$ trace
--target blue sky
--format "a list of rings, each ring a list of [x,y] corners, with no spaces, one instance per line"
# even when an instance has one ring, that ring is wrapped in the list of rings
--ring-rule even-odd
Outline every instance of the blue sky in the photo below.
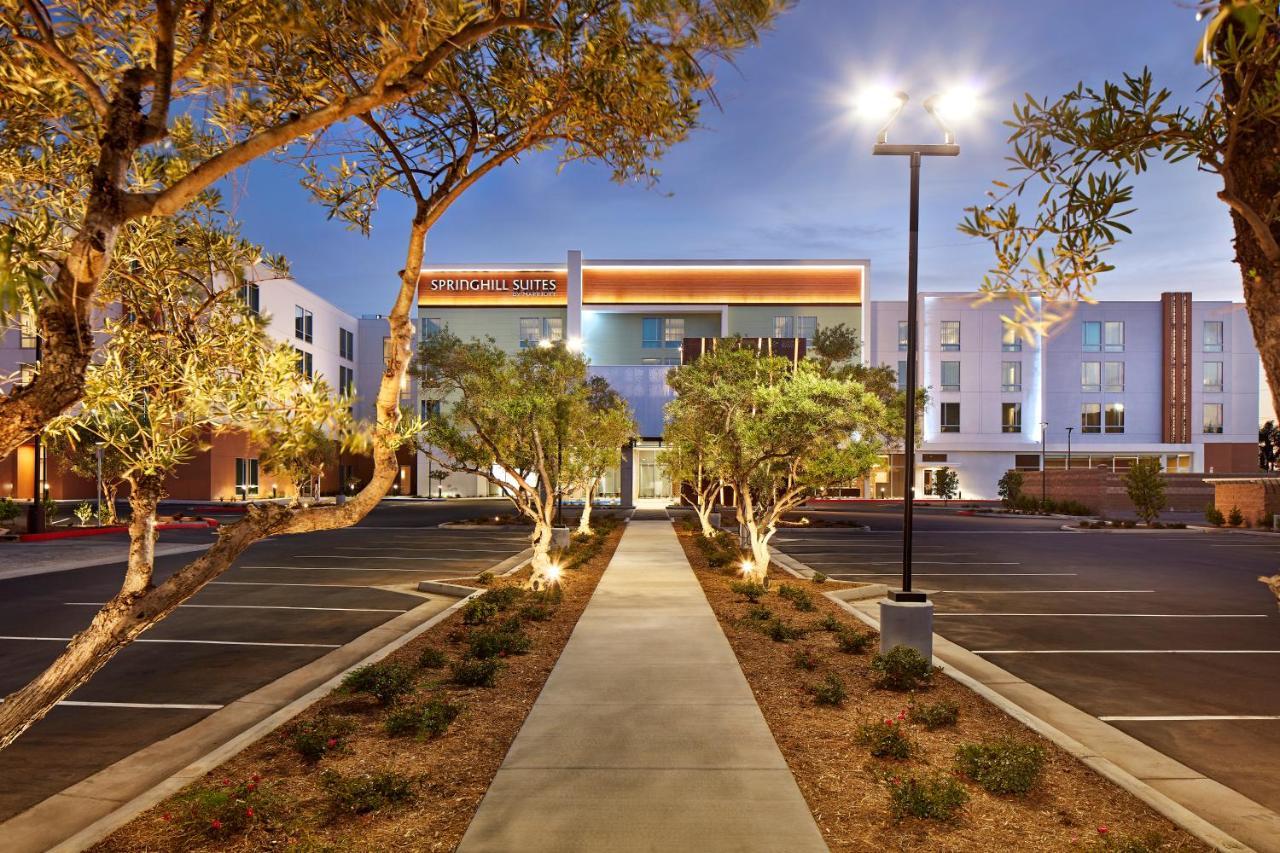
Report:
[[[553,154],[533,156],[490,175],[449,211],[427,240],[427,263],[563,260],[565,249],[581,249],[588,258],[870,258],[873,296],[900,299],[905,290],[907,170],[904,159],[870,156],[875,128],[849,118],[850,95],[871,82],[891,83],[912,93],[915,101],[958,80],[983,91],[984,113],[956,130],[963,154],[924,163],[920,280],[922,289],[959,290],[976,288],[991,259],[988,246],[956,231],[964,206],[980,201],[992,178],[1003,177],[1008,106],[1023,94],[1058,95],[1082,79],[1092,84],[1147,66],[1184,100],[1193,99],[1203,75],[1191,60],[1199,29],[1187,4],[1172,0],[1074,0],[1070,2],[801,0],[757,46],[717,73],[721,110],[706,109],[701,130],[662,160],[663,182],[655,189],[617,186],[602,169],[578,164],[559,171]],[[288,257],[297,280],[355,314],[386,312],[402,265],[408,207],[394,200],[383,206],[370,239],[346,230],[309,201],[290,166],[260,162],[237,175],[230,194],[247,236]],[[1164,289],[1191,290],[1200,298],[1242,299],[1226,209],[1215,197],[1217,179],[1184,163],[1153,168],[1138,181],[1133,235],[1109,257],[1118,268],[1101,280],[1098,297],[1153,299]],[[898,138],[933,135],[917,106]]]

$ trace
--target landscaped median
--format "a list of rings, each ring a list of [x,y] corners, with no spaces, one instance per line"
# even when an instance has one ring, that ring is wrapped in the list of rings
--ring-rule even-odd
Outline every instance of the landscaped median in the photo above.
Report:
[[[676,525],[685,551],[749,682],[771,730],[832,851],[856,850],[1039,851],[1183,851],[1207,849],[1202,843],[946,675],[930,671],[927,662],[906,650],[878,656],[878,637],[821,593],[831,586],[793,578],[775,566],[768,590],[738,580],[734,545],[707,546],[695,532]]]
[[[187,788],[127,824],[93,849],[103,850],[255,850],[296,845],[300,849],[451,850],[456,846],[593,592],[621,537],[621,525],[601,518],[595,537],[577,539],[563,558],[560,589],[551,593],[530,593],[521,588],[527,569],[507,578],[487,579],[489,590],[382,661],[349,672],[342,687]]]

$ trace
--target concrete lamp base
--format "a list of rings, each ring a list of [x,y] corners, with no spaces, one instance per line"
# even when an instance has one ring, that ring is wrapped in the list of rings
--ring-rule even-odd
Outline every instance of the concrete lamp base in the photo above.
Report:
[[[570,529],[567,527],[552,527],[552,540],[551,547],[558,550],[564,550],[568,548],[570,544]]]
[[[916,650],[927,660],[932,661],[933,603],[928,601],[923,593],[904,593],[898,589],[889,592],[889,598],[880,602],[880,652],[885,653],[897,646],[907,646]]]

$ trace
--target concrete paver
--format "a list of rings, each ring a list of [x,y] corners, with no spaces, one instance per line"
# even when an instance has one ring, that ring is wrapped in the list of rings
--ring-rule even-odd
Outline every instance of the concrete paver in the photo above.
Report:
[[[704,851],[825,851],[821,835],[668,521],[633,521],[564,651],[490,787],[458,850],[467,853],[483,851],[616,851],[684,849]]]

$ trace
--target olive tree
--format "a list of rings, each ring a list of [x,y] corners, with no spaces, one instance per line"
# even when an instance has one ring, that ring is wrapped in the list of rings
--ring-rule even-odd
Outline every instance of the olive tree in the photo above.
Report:
[[[991,242],[996,260],[982,284],[985,292],[1014,299],[1010,320],[1028,331],[1041,331],[1058,317],[1056,308],[1036,309],[1035,295],[1061,302],[1089,296],[1101,275],[1112,268],[1104,254],[1130,229],[1124,222],[1133,209],[1133,179],[1157,159],[1216,174],[1222,182],[1217,197],[1229,210],[1246,306],[1273,398],[1280,409],[1280,84],[1280,13],[1275,4],[1240,0],[1201,0],[1197,4],[1206,22],[1193,59],[1204,66],[1205,80],[1192,101],[1182,103],[1146,69],[1094,88],[1081,84],[1057,98],[1027,97],[1013,106],[1010,141],[1013,180],[996,182],[986,203],[968,208],[960,230]]]
[[[683,497],[686,487],[693,493],[693,505],[703,536],[712,537],[718,534],[710,519],[725,485],[721,466],[713,455],[718,448],[715,444],[706,442],[702,430],[705,425],[705,419],[700,411],[691,403],[680,407],[668,406],[666,413],[663,446],[658,455],[658,460],[673,485]]]
[[[50,456],[58,459],[65,470],[85,479],[97,482],[101,473],[101,494],[102,504],[98,519],[98,524],[111,525],[118,523],[116,509],[117,496],[127,470],[127,459],[111,445],[92,432],[86,430],[74,435],[67,435],[58,439],[52,436],[46,451]]]
[[[1157,519],[1160,511],[1167,506],[1166,484],[1159,459],[1152,457],[1140,459],[1131,465],[1126,472],[1124,479],[1127,494],[1137,514],[1143,522],[1149,524]]]
[[[577,529],[579,534],[590,534],[592,530],[590,523],[592,504],[605,473],[620,464],[622,447],[635,437],[637,428],[628,403],[602,377],[592,377],[586,382],[586,404],[577,408],[579,417],[568,425],[570,453],[565,462],[564,481],[574,491],[581,494],[584,502]]]
[[[759,356],[746,348],[728,342],[669,373],[668,382],[677,395],[668,405],[668,421],[686,418],[697,424],[716,461],[716,475],[734,488],[737,520],[746,533],[753,556],[745,572],[752,580],[765,581],[770,560],[769,544],[784,515],[824,489],[848,483],[868,474],[875,463],[882,446],[878,437],[886,428],[887,410],[882,400],[855,380],[831,376],[809,358],[796,362],[776,356]]]

